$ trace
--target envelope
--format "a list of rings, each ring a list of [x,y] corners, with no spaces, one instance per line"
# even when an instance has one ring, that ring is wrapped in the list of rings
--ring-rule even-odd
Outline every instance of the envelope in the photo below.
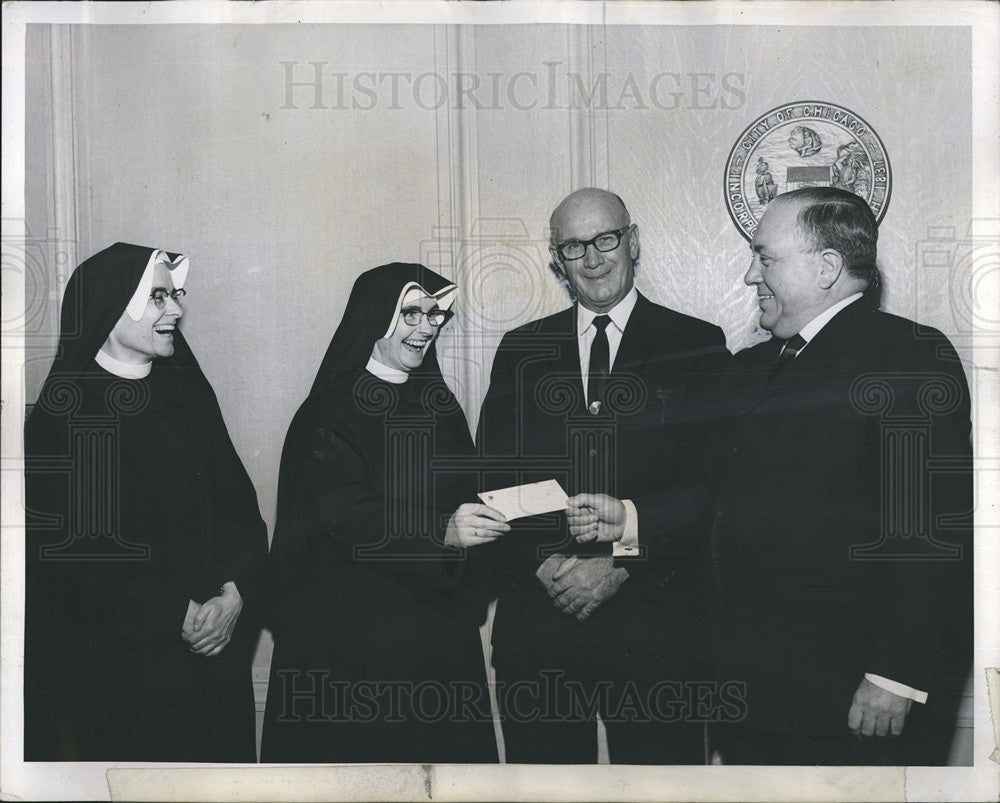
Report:
[[[556,480],[552,479],[478,494],[483,503],[499,511],[509,520],[556,511],[565,510],[568,496]]]

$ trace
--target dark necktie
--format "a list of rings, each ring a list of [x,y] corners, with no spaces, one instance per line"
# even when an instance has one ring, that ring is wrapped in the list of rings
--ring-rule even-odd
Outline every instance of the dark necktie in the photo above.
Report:
[[[596,328],[596,335],[590,349],[589,372],[587,389],[588,409],[595,416],[599,413],[604,400],[604,396],[608,375],[610,371],[610,352],[606,329],[611,319],[606,315],[599,315],[593,320],[593,324]]]
[[[807,343],[798,333],[784,342],[784,346],[773,366],[769,375],[769,379],[784,370],[797,356]]]

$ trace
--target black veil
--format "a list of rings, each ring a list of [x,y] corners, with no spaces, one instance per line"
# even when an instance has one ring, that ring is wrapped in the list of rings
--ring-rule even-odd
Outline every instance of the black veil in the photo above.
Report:
[[[123,243],[116,243],[85,260],[74,272],[67,285],[61,311],[59,348],[51,373],[78,369],[92,361],[125,310],[150,262],[157,253],[164,253],[171,262],[177,262],[182,258],[180,254],[162,251],[154,248]],[[180,332],[175,332],[173,363],[196,364],[194,357]]]
[[[431,296],[443,296],[455,287],[452,283],[422,265],[413,263],[391,263],[370,270],[360,275],[354,283],[343,317],[328,347],[310,392],[310,398],[329,391],[342,385],[366,366],[376,342],[387,335],[386,326],[391,327],[398,314],[403,294],[412,286],[418,286]],[[428,379],[440,378],[440,370],[436,355],[436,342],[429,347],[422,364],[412,375]]]
[[[69,279],[62,304],[58,350],[55,359],[41,390],[35,410],[44,409],[55,395],[65,392],[65,383],[78,380],[89,371],[96,355],[121,317],[152,262],[161,252],[174,264],[185,258],[179,254],[162,251],[158,249],[119,242],[99,252],[80,264]],[[191,369],[200,375],[201,369],[178,327],[173,335],[174,355],[157,362]],[[37,419],[34,410],[30,418]]]

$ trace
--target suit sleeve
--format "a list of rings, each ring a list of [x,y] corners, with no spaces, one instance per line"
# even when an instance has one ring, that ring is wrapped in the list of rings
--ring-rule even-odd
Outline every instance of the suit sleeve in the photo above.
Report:
[[[875,614],[878,621],[865,670],[922,691],[940,687],[941,674],[948,666],[965,665],[971,656],[972,587],[972,512],[973,503],[970,398],[964,373],[953,348],[942,335],[919,343],[908,371],[902,371],[893,386],[895,410],[931,414],[929,457],[938,468],[925,474],[916,500],[895,498],[896,488],[885,484],[886,477],[875,477],[891,509],[905,509],[919,521],[919,511],[913,509],[921,496],[928,500],[927,521],[932,540],[958,549],[958,555],[928,559],[899,558],[883,560],[879,574],[883,600]],[[940,378],[941,395],[918,395]],[[913,381],[913,377],[924,378],[924,383]]]
[[[678,434],[676,448],[661,472],[652,477],[640,493],[631,496],[638,514],[640,556],[615,558],[615,564],[629,569],[630,579],[619,592],[651,599],[680,573],[695,571],[708,560],[710,523],[713,511],[713,501],[707,477],[707,442],[713,421],[715,388],[730,356],[721,329],[712,326],[712,331],[697,355],[691,360],[689,388],[683,403],[673,414]],[[654,454],[646,458],[652,461],[657,459]]]
[[[477,456],[483,468],[482,475],[487,486],[478,490],[482,491],[517,485],[516,470],[503,467],[497,462],[517,455],[518,424],[517,374],[509,345],[509,336],[504,336],[494,357],[488,390],[481,408],[476,437]],[[490,543],[478,547],[469,553],[470,568],[474,569],[478,577],[484,578],[492,590],[496,591],[508,571],[515,570],[524,554],[516,545],[517,528],[527,526],[524,520],[512,522],[514,530]]]
[[[476,445],[479,454],[483,459],[513,457],[517,452],[517,421],[516,374],[505,337],[497,350],[492,367],[489,387],[483,403],[477,429]]]

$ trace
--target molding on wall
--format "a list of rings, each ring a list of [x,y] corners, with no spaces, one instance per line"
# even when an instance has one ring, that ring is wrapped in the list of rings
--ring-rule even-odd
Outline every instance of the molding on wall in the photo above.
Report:
[[[480,217],[478,111],[472,106],[458,107],[456,81],[460,80],[458,74],[474,72],[477,64],[476,29],[471,26],[437,26],[434,32],[434,67],[447,79],[450,96],[453,92],[457,100],[442,105],[436,112],[438,215],[441,225],[430,234],[430,248],[422,248],[422,257],[428,266],[455,280],[459,287],[459,309],[471,310],[472,273],[479,267],[477,257],[479,241],[477,223]],[[456,321],[449,338],[461,342],[461,348],[451,347],[446,341],[439,353],[442,371],[453,380],[452,387],[464,409],[471,414],[485,390],[476,381],[475,372],[463,368],[469,353],[480,353],[484,345],[483,332]]]
[[[61,300],[68,279],[83,254],[79,227],[82,219],[78,175],[78,148],[86,148],[85,138],[78,129],[83,116],[76,114],[77,107],[75,86],[78,72],[74,56],[72,27],[52,25],[49,29],[50,62],[49,77],[49,104],[45,112],[50,120],[51,148],[49,208],[50,231],[61,240],[67,257],[65,262],[56,268],[59,296]]]
[[[579,97],[567,91],[567,109],[569,128],[569,154],[572,189],[589,186],[611,189],[609,154],[608,110],[595,108],[600,105],[593,102],[582,104]],[[589,26],[569,26],[567,34],[568,40],[568,60],[567,69],[572,82],[579,80],[587,93],[593,91],[598,76],[607,71],[607,52],[602,28]]]

